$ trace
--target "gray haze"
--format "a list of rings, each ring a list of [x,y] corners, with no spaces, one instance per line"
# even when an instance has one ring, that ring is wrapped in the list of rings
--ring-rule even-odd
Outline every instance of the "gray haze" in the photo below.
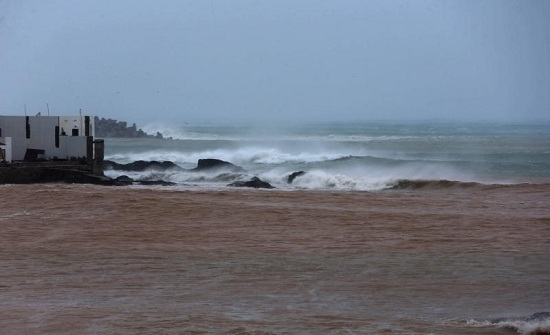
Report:
[[[403,120],[443,119],[448,120],[529,121],[550,120],[550,1],[465,0],[447,1],[325,1],[321,0],[143,1],[0,0],[0,114],[23,114],[25,104],[28,114],[46,113],[46,102],[52,114],[77,114],[79,109],[88,114],[137,122],[237,122]]]

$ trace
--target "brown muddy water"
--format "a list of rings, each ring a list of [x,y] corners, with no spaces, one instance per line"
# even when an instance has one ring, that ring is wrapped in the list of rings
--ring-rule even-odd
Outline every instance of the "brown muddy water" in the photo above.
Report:
[[[180,189],[176,188],[104,187],[85,185],[0,185],[0,333],[5,334],[494,334],[537,333],[520,320],[536,312],[550,311],[550,184],[531,185],[444,187],[374,192]],[[545,324],[538,324],[539,330],[548,331]]]

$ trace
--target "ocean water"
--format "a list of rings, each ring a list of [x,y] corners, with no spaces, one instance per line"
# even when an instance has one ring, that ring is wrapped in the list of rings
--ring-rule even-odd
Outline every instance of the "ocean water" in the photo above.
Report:
[[[127,163],[138,160],[172,161],[185,169],[196,167],[198,159],[213,158],[224,160],[245,168],[247,172],[236,174],[225,171],[205,173],[148,171],[144,173],[134,173],[107,171],[108,176],[115,177],[123,173],[142,180],[161,179],[190,187],[219,187],[238,180],[247,180],[256,176],[278,188],[287,189],[379,190],[408,184],[402,181],[449,181],[505,184],[527,182],[536,182],[550,177],[550,125],[419,123],[415,124],[372,123],[368,124],[328,124],[304,126],[275,127],[231,126],[170,126],[159,124],[147,125],[144,129],[151,133],[159,132],[174,140],[140,139],[106,139],[106,158],[121,163]],[[298,171],[306,171],[291,184],[287,183],[288,175]]]
[[[228,171],[193,172],[187,171],[106,171],[111,176],[126,174],[138,179],[162,179],[178,183],[174,186],[105,186],[76,184],[0,185],[0,333],[9,335],[80,334],[348,334],[529,335],[550,334],[550,135],[547,125],[434,124],[340,124],[276,128],[201,126],[166,127],[158,124],[145,127],[150,132],[159,131],[175,139],[106,139],[106,158],[123,164],[138,160],[170,160],[188,170],[196,166],[199,158],[218,158],[246,168],[241,174]],[[227,187],[232,181],[249,179],[255,175],[277,187],[269,190]],[[286,176],[298,170],[307,172],[288,185]]]
[[[550,334],[550,205],[549,184],[479,185],[473,186],[374,191],[261,190],[234,188],[215,189],[202,188],[44,184],[40,185],[0,185],[0,257],[0,328],[3,335],[84,334],[351,334],[527,335]]]

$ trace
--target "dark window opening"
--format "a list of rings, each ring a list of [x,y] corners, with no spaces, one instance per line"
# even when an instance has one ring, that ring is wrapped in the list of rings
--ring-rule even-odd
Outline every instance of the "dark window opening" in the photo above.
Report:
[[[26,116],[26,138],[29,139],[30,139],[30,121],[28,116]]]
[[[72,136],[79,136],[79,129],[72,129]]]
[[[90,118],[89,116],[85,116],[85,136],[90,136]]]
[[[59,137],[60,135],[59,130],[59,126],[55,126],[55,147],[58,148],[59,148]]]

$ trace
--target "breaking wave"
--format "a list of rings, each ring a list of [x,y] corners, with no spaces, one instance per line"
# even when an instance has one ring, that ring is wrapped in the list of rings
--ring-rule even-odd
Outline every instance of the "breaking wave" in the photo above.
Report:
[[[467,325],[474,327],[494,327],[513,330],[522,335],[545,335],[550,334],[550,313],[546,312],[539,312],[541,313],[536,313],[527,318],[519,319],[510,319],[488,320],[484,321],[472,320],[466,321]]]
[[[121,163],[128,163],[139,160],[152,161],[171,161],[185,169],[194,169],[199,159],[214,158],[235,164],[244,168],[245,173],[224,175],[183,171],[153,171],[124,173],[136,180],[151,180],[160,179],[180,184],[197,183],[228,183],[258,177],[278,188],[289,189],[308,189],[361,190],[367,191],[389,189],[404,190],[413,189],[464,188],[476,187],[485,181],[479,180],[465,170],[459,168],[451,162],[431,160],[431,161],[358,154],[353,152],[334,151],[307,152],[301,151],[294,152],[277,148],[251,147],[224,148],[185,153],[177,150],[150,150],[139,152],[121,152],[107,156],[106,159]],[[293,181],[291,185],[287,182],[289,175],[297,171],[305,171],[306,173]],[[123,172],[107,171],[106,174],[111,177],[116,177]]]
[[[122,175],[126,175],[138,181],[162,180],[183,185],[212,185],[223,186],[236,181],[242,181],[257,177],[271,184],[275,187],[281,189],[337,190],[375,191],[380,190],[428,190],[458,188],[467,189],[487,187],[487,183],[442,179],[410,179],[398,178],[404,173],[397,171],[391,174],[386,170],[379,170],[375,173],[363,173],[362,171],[344,170],[317,169],[307,170],[289,182],[289,176],[297,170],[290,170],[286,167],[279,167],[262,170],[246,170],[243,172],[217,171],[168,170],[164,171],[157,170],[135,171],[120,171],[108,170],[104,173],[110,177],[115,178]],[[425,175],[430,174],[426,171]]]
[[[333,142],[356,142],[365,143],[374,142],[403,141],[416,140],[426,138],[415,135],[384,135],[346,134],[336,133],[329,130],[325,132],[321,130],[321,133],[301,132],[300,129],[270,129],[268,128],[260,130],[241,126],[232,127],[185,125],[175,125],[158,122],[154,122],[146,125],[142,128],[146,133],[151,134],[161,133],[164,138],[168,138],[180,140],[215,140],[238,141],[260,139],[279,139],[283,137],[287,140],[298,141]],[[447,136],[431,136],[426,140],[431,142],[447,140]]]
[[[105,158],[107,159],[122,163],[127,163],[139,160],[152,161],[152,160],[161,161],[169,160],[177,164],[187,165],[196,163],[200,159],[207,157],[212,157],[237,164],[283,164],[310,163],[345,160],[353,160],[353,156],[348,153],[312,153],[300,152],[296,153],[286,152],[280,149],[274,148],[248,147],[243,148],[229,149],[219,149],[191,152],[153,150],[140,152],[127,152],[109,155]]]
[[[180,140],[142,139],[107,139],[105,159],[125,164],[140,160],[149,161],[170,161],[187,170],[195,168],[199,159],[211,158],[229,162],[242,167],[246,173],[224,175],[209,173],[200,174],[186,171],[151,171],[126,173],[135,180],[152,179],[161,179],[179,184],[225,184],[257,177],[281,189],[402,190],[426,190],[451,188],[472,189],[489,185],[511,184],[547,178],[548,170],[545,156],[533,148],[531,155],[517,155],[516,152],[524,152],[523,147],[513,148],[519,142],[507,138],[504,142],[485,133],[458,133],[445,127],[435,132],[432,128],[413,127],[407,130],[396,127],[360,127],[335,125],[329,127],[276,129],[258,130],[251,127],[179,125],[155,123],[143,128],[150,133],[160,132],[165,136]],[[289,175],[298,171],[306,171],[290,184],[286,181]],[[108,171],[109,177],[124,172]],[[502,152],[503,146],[511,147],[510,152]]]

